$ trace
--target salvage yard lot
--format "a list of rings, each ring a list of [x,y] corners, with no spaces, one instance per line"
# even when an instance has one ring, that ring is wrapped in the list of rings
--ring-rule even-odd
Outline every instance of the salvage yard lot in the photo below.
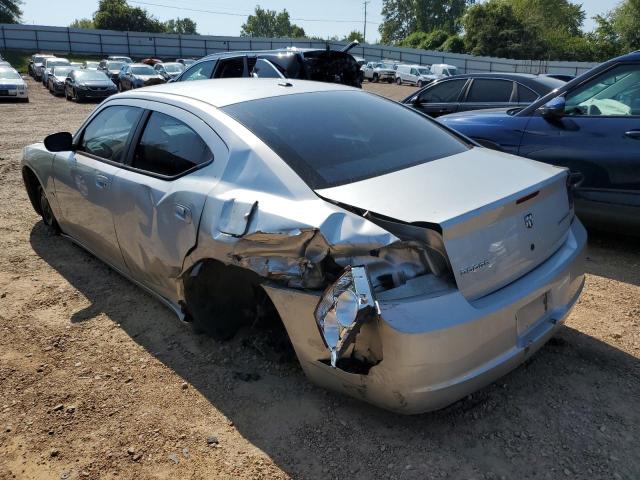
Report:
[[[640,478],[640,241],[592,233],[588,251],[586,288],[561,332],[528,362],[498,382],[440,412],[412,417],[396,415],[310,385],[290,352],[265,339],[268,332],[248,329],[224,344],[193,333],[158,302],[69,241],[49,234],[31,207],[23,187],[19,165],[22,148],[57,130],[74,131],[96,105],[71,103],[50,94],[30,80],[31,104],[0,104],[0,424],[0,478],[389,478],[404,479],[445,478],[582,478],[597,479]],[[399,100],[417,90],[412,87],[366,83],[364,88]]]

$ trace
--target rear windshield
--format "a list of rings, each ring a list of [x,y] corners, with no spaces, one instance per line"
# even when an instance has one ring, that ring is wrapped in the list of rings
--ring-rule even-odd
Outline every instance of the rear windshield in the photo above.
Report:
[[[90,70],[75,70],[75,77],[79,80],[100,80],[104,81],[108,79],[105,73],[100,71]]]
[[[469,146],[434,122],[413,110],[391,101],[360,91],[332,91],[287,95],[244,102],[227,106],[222,109],[253,132],[273,150],[313,189],[322,189],[346,184],[400,170],[465,151]]]
[[[170,73],[180,72],[184,70],[184,66],[182,64],[176,63],[169,63],[167,64],[163,64],[165,70]]]
[[[22,79],[21,75],[18,72],[11,68],[4,68],[0,67],[0,79]]]
[[[108,69],[111,70],[120,70],[125,63],[126,62],[109,62],[107,66]]]
[[[131,67],[131,72],[136,75],[154,75],[157,73],[156,72],[152,67],[148,66],[139,66],[137,67]]]
[[[53,74],[56,76],[67,76],[73,69],[73,67],[61,66],[63,67],[55,67],[53,70]]]

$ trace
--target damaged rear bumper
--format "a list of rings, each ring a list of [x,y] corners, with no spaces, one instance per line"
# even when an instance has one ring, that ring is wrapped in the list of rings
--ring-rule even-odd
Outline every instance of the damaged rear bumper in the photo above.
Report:
[[[382,360],[365,374],[350,373],[327,365],[328,353],[314,320],[314,311],[319,299],[319,294],[274,287],[266,287],[284,322],[306,376],[319,385],[349,394],[384,408],[406,414],[414,414],[442,408],[494,381],[519,365],[546,343],[562,323],[577,300],[584,283],[583,258],[587,234],[579,221],[575,220],[564,245],[540,266],[504,288],[473,302],[467,301],[457,290],[435,297],[415,297],[392,301],[379,300],[380,313],[374,325],[381,344]]]

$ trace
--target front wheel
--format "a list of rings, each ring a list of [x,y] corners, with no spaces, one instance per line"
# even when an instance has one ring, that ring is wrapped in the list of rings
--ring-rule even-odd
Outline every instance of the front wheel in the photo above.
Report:
[[[424,86],[424,82],[421,80],[420,79],[417,83],[417,85],[420,89],[421,88]]]
[[[44,224],[49,228],[56,234],[60,234],[60,228],[51,208],[51,207],[45,192],[41,185],[38,187],[39,193],[39,201],[42,219]]]
[[[374,74],[373,77],[372,81],[375,83],[377,83],[379,80],[378,74]]]
[[[399,77],[397,77],[396,80],[396,84],[398,85],[402,85],[402,79]]]

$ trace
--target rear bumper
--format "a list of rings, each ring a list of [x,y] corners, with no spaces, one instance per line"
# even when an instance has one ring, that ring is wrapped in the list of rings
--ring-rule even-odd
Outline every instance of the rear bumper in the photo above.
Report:
[[[567,241],[555,254],[531,272],[505,287],[472,303],[468,302],[457,290],[439,297],[418,297],[395,301],[380,302],[381,313],[377,328],[384,358],[365,375],[355,374],[332,368],[320,361],[327,358],[327,353],[314,321],[312,313],[319,297],[267,288],[268,292],[280,312],[304,371],[311,380],[325,387],[340,391],[387,409],[406,414],[414,414],[442,408],[494,381],[522,363],[548,341],[563,322],[577,300],[584,284],[583,260],[587,237],[584,227],[576,218],[572,224]]]

